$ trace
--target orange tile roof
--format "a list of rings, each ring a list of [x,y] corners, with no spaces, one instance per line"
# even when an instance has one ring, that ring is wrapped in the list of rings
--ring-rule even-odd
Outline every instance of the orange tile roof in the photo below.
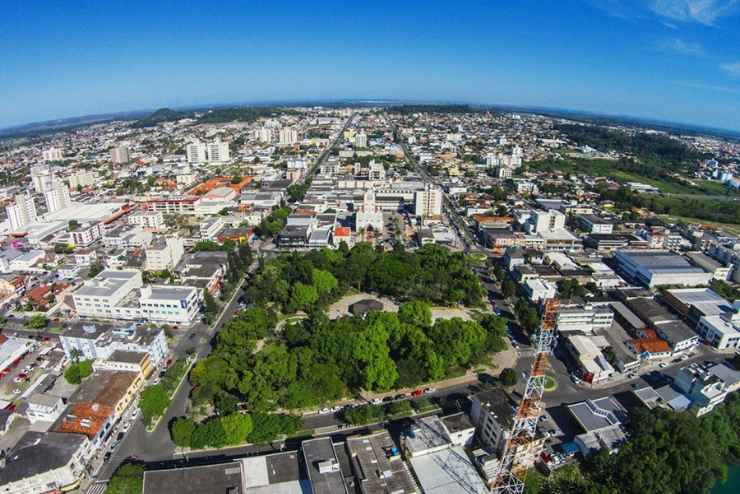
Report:
[[[495,222],[500,223],[509,223],[514,219],[509,216],[495,216],[483,214],[475,214],[471,216],[476,222],[481,223]]]
[[[334,230],[334,235],[337,236],[347,237],[351,236],[351,229],[348,227],[336,227]]]
[[[70,406],[56,428],[56,432],[75,433],[85,434],[91,439],[95,437],[104,425],[113,414],[113,408],[109,406],[96,403],[93,404],[87,403],[70,404]]]
[[[645,352],[650,353],[659,353],[670,352],[670,347],[668,343],[664,340],[657,338],[653,339],[646,339],[634,340],[633,343],[635,350],[639,353]]]
[[[46,304],[47,302],[46,298],[47,294],[51,291],[50,287],[47,285],[41,285],[34,288],[28,292],[28,298],[32,300],[38,304]]]
[[[216,188],[221,187],[229,187],[238,193],[252,182],[253,178],[254,177],[248,176],[243,177],[239,183],[233,185],[231,182],[232,177],[218,176],[219,177],[214,177],[199,184],[187,191],[186,194],[191,195],[201,195],[207,193]]]

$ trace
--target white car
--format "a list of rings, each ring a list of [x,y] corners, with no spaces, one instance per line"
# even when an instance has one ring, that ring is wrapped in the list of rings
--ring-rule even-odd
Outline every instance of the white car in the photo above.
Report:
[[[132,423],[130,422],[125,422],[121,430],[123,432],[127,432],[130,428]]]
[[[667,363],[663,362],[659,364],[659,368],[665,368],[669,365]]]
[[[135,408],[131,416],[131,421],[136,420],[140,412],[139,408]]]
[[[319,410],[319,414],[323,414],[322,415],[326,414],[331,413],[331,409],[327,408],[323,408]]]

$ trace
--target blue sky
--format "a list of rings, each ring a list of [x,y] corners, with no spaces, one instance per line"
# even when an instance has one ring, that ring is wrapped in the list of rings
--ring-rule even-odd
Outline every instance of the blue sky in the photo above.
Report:
[[[82,1],[35,0],[0,4],[0,127],[48,119],[107,112],[224,102],[299,99],[384,98],[460,101],[553,107],[652,118],[740,130],[740,0],[640,0],[392,1],[377,0],[372,2],[294,1]]]

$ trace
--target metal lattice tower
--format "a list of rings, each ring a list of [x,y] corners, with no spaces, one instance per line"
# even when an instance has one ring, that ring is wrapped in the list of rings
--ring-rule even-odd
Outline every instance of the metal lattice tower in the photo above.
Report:
[[[506,442],[502,456],[498,465],[496,475],[490,484],[491,491],[500,494],[522,494],[526,475],[526,468],[522,465],[520,449],[525,448],[535,440],[537,424],[544,410],[543,396],[547,377],[545,372],[548,366],[548,356],[552,350],[555,337],[555,333],[557,310],[557,299],[547,299],[544,303],[543,315],[540,327],[534,338],[534,344],[535,356],[525,390],[513,419],[513,424]],[[525,450],[524,455],[529,452]]]

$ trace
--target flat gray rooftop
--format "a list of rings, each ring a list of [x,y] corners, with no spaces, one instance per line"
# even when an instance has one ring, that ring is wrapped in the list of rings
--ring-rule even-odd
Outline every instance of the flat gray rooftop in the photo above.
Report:
[[[358,479],[361,484],[363,494],[408,493],[413,493],[417,491],[415,483],[401,457],[399,452],[388,431],[384,430],[370,435],[353,437],[347,439],[346,445],[352,459]]]
[[[242,477],[240,464],[236,462],[229,463],[167,470],[146,471],[144,475],[144,494],[226,494],[231,489],[237,489],[232,492],[242,492]]]
[[[307,468],[308,476],[311,482],[312,490],[314,494],[347,494],[347,492],[344,481],[331,438],[323,437],[305,441],[301,444]]]

